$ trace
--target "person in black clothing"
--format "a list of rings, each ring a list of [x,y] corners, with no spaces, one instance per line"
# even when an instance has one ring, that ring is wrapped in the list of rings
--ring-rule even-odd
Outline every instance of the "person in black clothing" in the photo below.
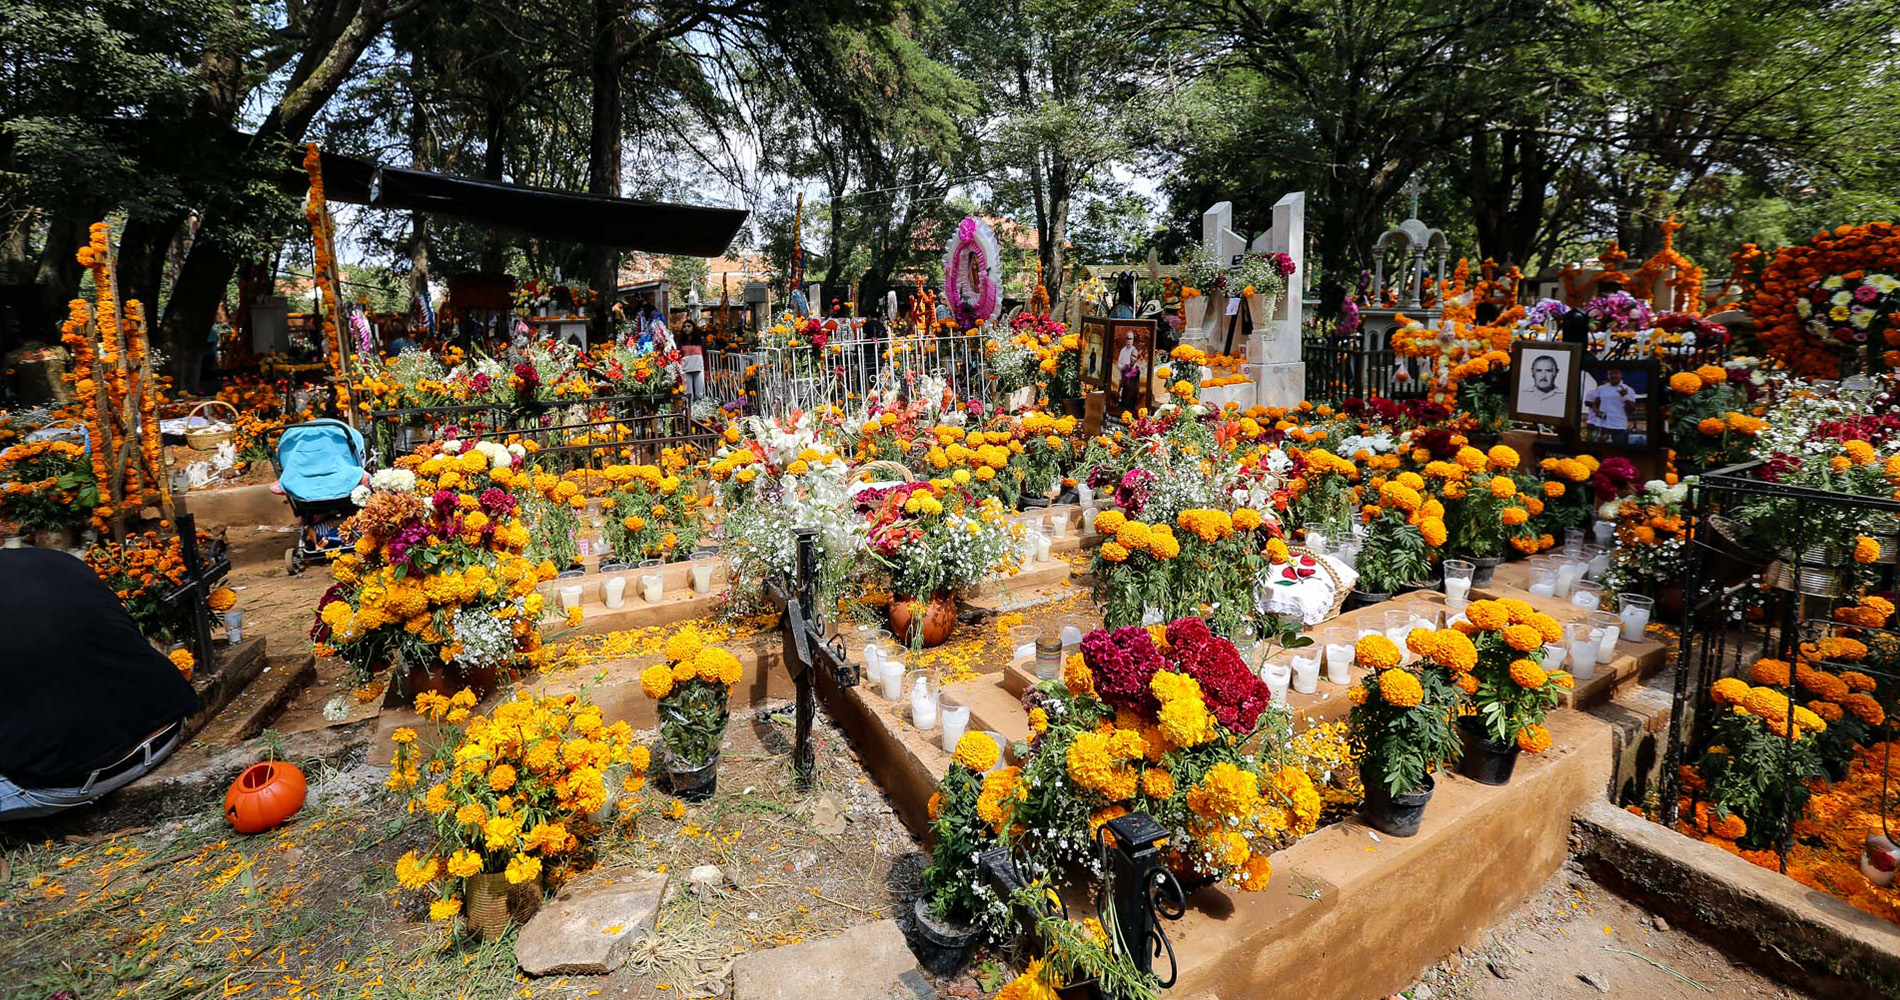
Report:
[[[0,683],[9,694],[0,703],[0,821],[45,816],[90,803],[155,768],[179,743],[184,721],[201,707],[195,692],[169,659],[152,648],[117,598],[84,562],[58,550],[26,548],[0,551]]]

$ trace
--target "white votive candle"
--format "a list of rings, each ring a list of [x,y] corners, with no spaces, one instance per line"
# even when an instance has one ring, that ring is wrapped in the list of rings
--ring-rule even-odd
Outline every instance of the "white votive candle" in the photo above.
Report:
[[[927,685],[921,683],[914,686],[911,695],[911,710],[913,723],[918,729],[927,731],[936,727],[938,718],[938,696],[930,691]]]
[[[1569,598],[1571,605],[1593,612],[1599,608],[1601,601],[1601,586],[1588,581],[1579,581],[1577,586],[1572,591]]]
[[[1622,633],[1621,619],[1613,613],[1599,610],[1591,612],[1587,617],[1588,622],[1602,633],[1602,639],[1599,647],[1597,660],[1598,664],[1608,664],[1615,656],[1615,646]]]
[[[1456,609],[1463,609],[1468,603],[1468,596],[1471,586],[1470,578],[1455,578],[1447,576],[1443,583],[1447,606]]]
[[[703,595],[709,593],[713,571],[713,566],[709,563],[697,563],[691,569],[691,580],[694,593]]]
[[[942,726],[942,738],[941,745],[946,752],[954,751],[956,744],[966,732],[970,717],[971,708],[945,699],[940,706],[940,719]]]
[[[1328,643],[1325,648],[1328,681],[1342,685],[1350,683],[1350,668],[1355,657],[1355,646],[1351,643]]]
[[[622,576],[614,576],[606,579],[603,584],[604,602],[609,609],[620,609],[624,603],[624,593],[626,585],[626,579]]]
[[[1587,680],[1594,676],[1601,631],[1586,624],[1574,624],[1566,628],[1566,636],[1568,643],[1568,659],[1572,665],[1571,673],[1577,680]]]
[[[658,603],[662,601],[664,590],[664,573],[659,573],[641,575],[642,599],[648,603]]]
[[[1269,687],[1270,700],[1285,704],[1291,680],[1292,671],[1290,666],[1284,663],[1267,663],[1262,668],[1261,674],[1263,682]]]
[[[1062,539],[1068,537],[1070,525],[1068,513],[1065,509],[1062,513],[1050,516],[1047,521],[1051,538]]]
[[[1292,689],[1303,694],[1311,694],[1316,692],[1322,656],[1316,652],[1309,656],[1305,656],[1295,653],[1292,664]]]
[[[1569,598],[1576,583],[1582,576],[1587,564],[1582,560],[1565,559],[1557,563],[1556,584],[1553,596],[1559,599]]]
[[[881,656],[880,668],[881,672],[879,680],[883,696],[888,700],[895,702],[902,697],[903,690],[904,664],[901,659],[888,659]]]
[[[564,612],[579,607],[581,601],[582,587],[577,585],[559,587],[559,602]]]
[[[1051,548],[1051,540],[1047,535],[1037,532],[1032,535],[1035,545],[1035,562],[1046,562],[1050,560]]]
[[[1623,623],[1623,637],[1625,641],[1634,642],[1641,641],[1652,612],[1652,601],[1648,598],[1632,595],[1622,595],[1619,599],[1619,608],[1618,613]]]
[[[1542,648],[1544,652],[1544,657],[1541,665],[1548,671],[1561,670],[1566,659],[1566,647],[1560,643],[1547,643]]]
[[[1093,502],[1095,494],[1093,489],[1086,482],[1078,482],[1076,489],[1079,504],[1083,505],[1085,508]]]

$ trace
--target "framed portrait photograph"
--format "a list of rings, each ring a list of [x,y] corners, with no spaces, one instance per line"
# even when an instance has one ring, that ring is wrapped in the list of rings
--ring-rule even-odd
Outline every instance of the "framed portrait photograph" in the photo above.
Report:
[[[1108,414],[1118,418],[1122,412],[1133,413],[1152,405],[1155,398],[1153,383],[1156,324],[1155,319],[1109,319],[1106,362],[1109,368],[1107,388],[1109,393]]]
[[[1659,362],[1652,360],[1615,361],[1598,359],[1586,362],[1582,368],[1580,401],[1581,438],[1582,442],[1638,449],[1660,449],[1665,439],[1661,408],[1665,388]]]
[[[1084,386],[1102,389],[1109,388],[1109,327],[1112,320],[1099,316],[1085,316],[1081,319],[1079,333],[1081,345],[1080,378]]]
[[[1575,427],[1580,407],[1580,380],[1582,365],[1582,345],[1571,343],[1520,343],[1514,346],[1508,416],[1513,420],[1569,428]]]

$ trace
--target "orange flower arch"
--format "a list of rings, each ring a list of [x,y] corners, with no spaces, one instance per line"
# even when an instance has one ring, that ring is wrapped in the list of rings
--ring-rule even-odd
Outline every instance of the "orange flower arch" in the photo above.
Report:
[[[1700,314],[1702,307],[1702,284],[1705,270],[1674,249],[1674,234],[1683,227],[1673,212],[1660,226],[1664,241],[1661,249],[1641,265],[1632,280],[1632,294],[1643,299],[1653,299],[1656,279],[1674,268],[1675,276],[1669,283],[1673,299],[1671,303],[1651,302],[1660,311],[1677,311]]]
[[[1900,274],[1900,226],[1883,221],[1836,227],[1833,231],[1821,231],[1806,243],[1779,248],[1763,270],[1760,287],[1748,307],[1760,328],[1760,337],[1770,356],[1804,377],[1839,378],[1847,350],[1823,343],[1806,329],[1795,305],[1812,283],[1834,275],[1850,275],[1871,270]],[[1900,328],[1890,325],[1885,334],[1889,347],[1900,347]],[[1900,361],[1900,352],[1888,350],[1885,360],[1890,367]]]

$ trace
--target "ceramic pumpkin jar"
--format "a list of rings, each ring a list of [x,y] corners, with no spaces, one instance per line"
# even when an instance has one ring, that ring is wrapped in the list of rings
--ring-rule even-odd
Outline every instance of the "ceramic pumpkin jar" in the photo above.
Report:
[[[296,813],[305,802],[307,791],[305,775],[296,766],[280,761],[265,761],[248,768],[232,783],[225,798],[224,811],[228,823],[239,833],[253,834],[274,828]]]

